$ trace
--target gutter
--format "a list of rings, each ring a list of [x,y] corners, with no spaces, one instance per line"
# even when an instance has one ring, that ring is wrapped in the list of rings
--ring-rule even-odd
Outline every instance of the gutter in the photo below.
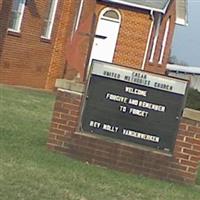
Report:
[[[148,36],[147,43],[144,56],[143,61],[141,68],[141,70],[144,70],[145,68],[145,64],[147,56],[148,50],[150,45],[150,41],[152,33],[154,22],[155,21],[154,16],[154,12],[152,9],[150,13],[152,21],[151,24]]]

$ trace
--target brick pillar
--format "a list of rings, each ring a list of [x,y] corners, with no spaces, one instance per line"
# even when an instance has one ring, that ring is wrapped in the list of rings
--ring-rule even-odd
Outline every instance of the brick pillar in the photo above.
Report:
[[[184,113],[184,117],[181,122],[179,128],[179,130],[176,142],[174,154],[175,157],[179,166],[181,166],[184,172],[183,172],[182,176],[184,176],[186,180],[191,181],[189,182],[194,182],[197,176],[198,169],[200,162],[199,164],[200,158],[200,112],[193,110],[189,109],[185,109]]]
[[[58,87],[57,94],[52,120],[50,131],[48,139],[48,148],[52,150],[57,151],[64,153],[68,153],[68,145],[71,141],[72,135],[75,131],[77,129],[80,112],[81,101],[82,99],[82,94],[84,86],[81,84],[75,83],[71,81],[68,81],[60,79],[61,80],[57,80],[56,85]],[[64,88],[66,89],[61,89]]]

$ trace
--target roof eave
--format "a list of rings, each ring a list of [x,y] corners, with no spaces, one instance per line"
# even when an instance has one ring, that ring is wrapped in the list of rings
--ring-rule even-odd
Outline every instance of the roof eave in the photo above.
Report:
[[[200,68],[198,67],[190,66],[186,66],[174,64],[167,64],[167,70],[171,71],[175,71],[183,73],[198,74],[200,75]]]
[[[101,0],[104,1],[114,3],[115,3],[127,6],[139,8],[146,10],[158,12],[164,14],[165,14],[166,11],[169,4],[169,0],[164,9],[159,9],[146,6],[138,5],[139,4],[125,2],[121,0]]]
[[[184,26],[188,26],[188,21],[180,18],[177,18],[175,23],[178,25]]]
[[[188,0],[185,0],[185,14],[184,18],[181,18],[176,16],[176,24],[179,25],[184,26],[188,26],[189,23],[188,20],[189,22],[188,17]]]

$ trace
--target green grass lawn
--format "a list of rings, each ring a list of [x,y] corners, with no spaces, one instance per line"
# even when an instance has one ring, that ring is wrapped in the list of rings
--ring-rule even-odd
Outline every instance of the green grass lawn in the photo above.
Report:
[[[151,179],[140,176],[126,174],[89,165],[71,159],[57,153],[53,153],[47,150],[46,143],[47,142],[48,130],[51,118],[54,100],[54,94],[25,89],[18,89],[11,87],[1,85],[0,88],[0,200],[200,200],[200,185],[192,186],[187,186],[166,182]]]

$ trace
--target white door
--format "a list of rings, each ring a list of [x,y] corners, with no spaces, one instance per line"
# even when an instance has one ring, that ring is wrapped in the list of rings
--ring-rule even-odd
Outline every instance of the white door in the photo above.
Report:
[[[89,65],[91,64],[93,58],[94,59],[108,62],[112,62],[115,50],[117,40],[120,26],[120,16],[118,11],[109,8],[105,8],[101,13],[98,22],[97,26],[94,40],[91,53]]]

